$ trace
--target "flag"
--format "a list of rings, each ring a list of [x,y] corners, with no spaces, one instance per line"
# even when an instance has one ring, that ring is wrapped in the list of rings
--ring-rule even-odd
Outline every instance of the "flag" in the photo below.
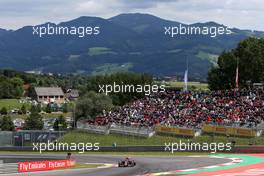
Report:
[[[239,69],[237,64],[236,73],[236,87],[238,90],[239,84]]]
[[[185,72],[184,77],[184,91],[188,91],[188,68]]]

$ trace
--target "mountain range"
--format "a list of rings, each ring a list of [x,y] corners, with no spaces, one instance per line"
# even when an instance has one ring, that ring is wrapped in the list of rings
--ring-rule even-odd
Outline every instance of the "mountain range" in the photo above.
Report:
[[[48,22],[37,26],[44,26],[48,24],[52,26],[100,26],[100,35],[87,36],[82,38],[74,36],[58,35],[52,35],[41,37],[32,34],[32,26],[26,26],[16,30],[10,30],[0,29],[0,68],[10,68],[23,71],[28,71],[50,73],[63,73],[102,74],[123,71],[128,71],[149,73],[158,76],[182,76],[188,63],[190,78],[198,80],[206,80],[208,70],[216,64],[218,55],[225,50],[229,50],[237,46],[240,41],[251,36],[260,37],[264,37],[264,32],[259,31],[243,30],[236,28],[232,28],[232,35],[224,35],[215,37],[196,35],[182,35],[175,38],[168,37],[164,33],[164,26],[179,26],[179,24],[188,25],[179,22],[162,19],[153,15],[136,13],[134,14],[121,14],[111,18],[107,19],[83,16],[73,20],[56,24]],[[190,25],[197,26],[226,26],[213,22],[208,22],[204,23],[196,23]]]

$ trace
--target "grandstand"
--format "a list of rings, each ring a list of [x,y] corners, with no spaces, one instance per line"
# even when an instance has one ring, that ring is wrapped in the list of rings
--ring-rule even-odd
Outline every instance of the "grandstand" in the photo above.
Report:
[[[140,131],[147,131],[149,134],[156,130],[158,126],[162,126],[163,132],[173,133],[183,135],[199,135],[201,130],[206,133],[223,134],[227,135],[246,136],[248,137],[261,135],[264,119],[264,93],[263,89],[258,87],[253,90],[247,90],[245,89],[237,91],[230,90],[222,91],[200,92],[183,92],[174,90],[170,90],[153,94],[142,99],[137,100],[121,107],[114,111],[106,112],[93,121],[81,122],[91,125],[112,127],[112,132],[125,133],[129,135],[134,135]],[[224,126],[217,128],[213,127],[209,129],[210,124],[212,126]],[[113,125],[122,127],[113,129]],[[180,130],[175,130],[175,128],[182,129]],[[151,135],[145,135],[150,137]],[[193,131],[188,131],[189,129]]]

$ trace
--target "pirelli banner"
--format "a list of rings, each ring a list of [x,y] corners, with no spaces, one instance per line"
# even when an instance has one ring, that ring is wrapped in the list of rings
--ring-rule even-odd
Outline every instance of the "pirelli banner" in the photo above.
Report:
[[[185,128],[170,127],[162,126],[157,126],[155,130],[156,130],[156,133],[167,134],[174,135],[183,136],[194,137],[195,135],[195,131],[193,129]]]
[[[222,126],[206,125],[204,125],[202,129],[203,132],[205,133],[209,133],[220,134],[233,136],[250,137],[255,137],[257,135],[257,131],[253,129],[245,128],[238,128]]]

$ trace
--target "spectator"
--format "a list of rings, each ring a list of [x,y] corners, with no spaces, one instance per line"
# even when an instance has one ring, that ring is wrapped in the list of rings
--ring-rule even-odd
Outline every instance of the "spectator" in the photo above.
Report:
[[[101,116],[97,117],[95,121],[89,121],[89,123],[100,125],[106,125],[113,124],[129,126],[150,127],[160,124],[168,126],[174,126],[192,128],[201,128],[202,124],[206,123],[222,125],[229,125],[240,127],[247,127],[251,128],[254,127],[264,120],[264,91],[260,89],[258,90],[241,90],[235,94],[231,91],[195,92],[184,93],[179,91],[167,90],[166,92],[153,94],[142,99],[130,103],[118,108],[114,111],[106,112]]]

